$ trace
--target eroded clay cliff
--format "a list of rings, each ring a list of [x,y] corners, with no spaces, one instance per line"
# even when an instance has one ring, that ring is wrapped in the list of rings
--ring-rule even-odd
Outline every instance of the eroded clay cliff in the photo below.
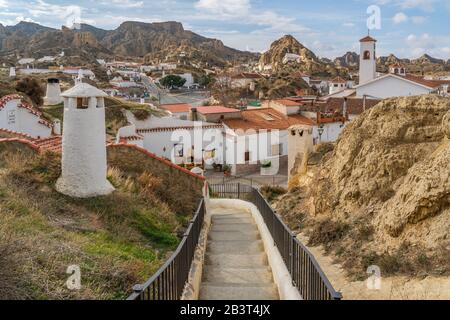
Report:
[[[309,166],[307,174],[299,177],[290,193],[276,204],[292,227],[309,235],[313,245],[323,244],[329,251],[333,251],[351,271],[359,271],[371,264],[383,265],[387,273],[419,273],[448,274],[450,269],[450,99],[431,95],[427,96],[389,99],[382,102],[356,119],[343,131],[332,152],[325,154],[319,163]]]

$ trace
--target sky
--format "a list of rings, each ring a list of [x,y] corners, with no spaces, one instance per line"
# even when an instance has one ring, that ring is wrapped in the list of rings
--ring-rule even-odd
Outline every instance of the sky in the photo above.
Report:
[[[371,35],[378,40],[378,55],[387,55],[392,53],[401,58],[416,58],[425,53],[437,58],[450,59],[450,0],[277,0],[99,0],[64,1],[45,0],[0,0],[0,22],[4,25],[13,25],[20,21],[29,21],[52,27],[59,28],[74,20],[106,29],[116,29],[123,21],[141,21],[146,22],[177,21],[182,22],[185,28],[205,36],[222,40],[226,45],[242,50],[262,52],[268,49],[273,41],[286,34],[291,34],[321,57],[333,58],[342,55],[348,51],[359,51],[359,39],[368,34],[368,18],[381,23],[371,24]]]

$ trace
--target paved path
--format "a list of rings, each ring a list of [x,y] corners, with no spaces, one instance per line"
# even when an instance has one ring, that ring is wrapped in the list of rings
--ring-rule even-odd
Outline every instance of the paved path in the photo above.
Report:
[[[251,214],[247,212],[236,211],[236,209],[226,209],[221,208],[212,210],[212,224],[208,238],[206,255],[200,292],[200,300],[279,300],[278,289],[273,280],[273,276],[257,226]]]

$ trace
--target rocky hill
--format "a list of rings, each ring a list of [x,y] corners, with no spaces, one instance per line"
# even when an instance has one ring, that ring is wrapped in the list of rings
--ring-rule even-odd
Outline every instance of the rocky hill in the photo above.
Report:
[[[261,67],[268,66],[272,66],[272,71],[276,73],[288,70],[291,71],[300,71],[318,75],[334,75],[339,74],[332,62],[328,63],[322,59],[320,59],[310,50],[303,45],[291,35],[286,35],[271,44],[271,48],[260,57],[259,64]],[[287,54],[293,54],[301,56],[299,63],[294,61],[286,63],[282,62]]]
[[[353,52],[347,52],[346,54],[341,57],[337,57],[334,61],[335,65],[338,66],[350,68],[355,68],[359,66],[359,61],[360,57],[357,53]]]
[[[175,22],[149,23],[127,21],[123,23],[115,30],[104,30],[82,23],[80,30],[72,30],[64,27],[60,30],[44,27],[37,24],[22,22],[15,26],[0,27],[0,52],[13,52],[27,56],[40,57],[44,55],[53,55],[65,50],[67,55],[77,55],[88,54],[94,57],[112,57],[116,56],[129,57],[144,57],[148,60],[158,59],[162,60],[173,55],[176,60],[181,53],[189,57],[198,58],[207,57],[206,61],[214,65],[222,65],[231,61],[246,61],[254,59],[258,56],[248,52],[244,52],[227,47],[219,40],[206,38],[184,29],[181,23]]]
[[[301,230],[309,236],[311,245],[324,245],[327,250],[335,255],[346,271],[357,277],[364,277],[366,268],[371,265],[379,265],[383,275],[403,274],[409,276],[433,275],[440,276],[450,273],[450,108],[450,99],[434,96],[387,99],[356,119],[345,129],[334,146],[321,146],[309,158],[308,172],[294,179],[292,191],[277,203],[277,207],[294,229]]]

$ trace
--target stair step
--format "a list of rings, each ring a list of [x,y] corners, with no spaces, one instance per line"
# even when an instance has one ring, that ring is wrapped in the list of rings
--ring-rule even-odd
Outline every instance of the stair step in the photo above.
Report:
[[[241,217],[239,218],[224,218],[222,219],[212,220],[212,224],[214,225],[233,224],[254,224],[255,222],[253,218],[251,217]]]
[[[212,220],[230,219],[231,218],[252,218],[252,215],[249,213],[228,213],[226,214],[216,214],[212,215]]]
[[[256,254],[264,252],[264,246],[262,240],[255,241],[237,240],[232,241],[209,241],[207,247],[207,252],[211,254]]]
[[[207,253],[205,257],[205,265],[236,268],[250,268],[255,267],[268,266],[268,261],[267,257],[265,253],[253,254],[235,255],[237,254],[213,254]]]
[[[243,231],[210,231],[208,238],[209,239],[214,241],[217,240],[248,240],[253,241],[260,240],[261,236],[259,232],[255,231],[251,231],[247,232]]]
[[[274,284],[247,284],[245,285],[208,282],[202,284],[200,291],[200,300],[278,300],[279,296],[278,292]]]
[[[237,284],[249,284],[254,283],[269,284],[273,284],[273,276],[269,267],[245,268],[226,268],[215,266],[208,266],[208,265],[204,267],[203,280],[205,282],[215,282]]]
[[[243,223],[239,224],[213,224],[211,228],[211,231],[235,231],[254,232],[258,232],[258,229],[255,224],[249,223]]]

